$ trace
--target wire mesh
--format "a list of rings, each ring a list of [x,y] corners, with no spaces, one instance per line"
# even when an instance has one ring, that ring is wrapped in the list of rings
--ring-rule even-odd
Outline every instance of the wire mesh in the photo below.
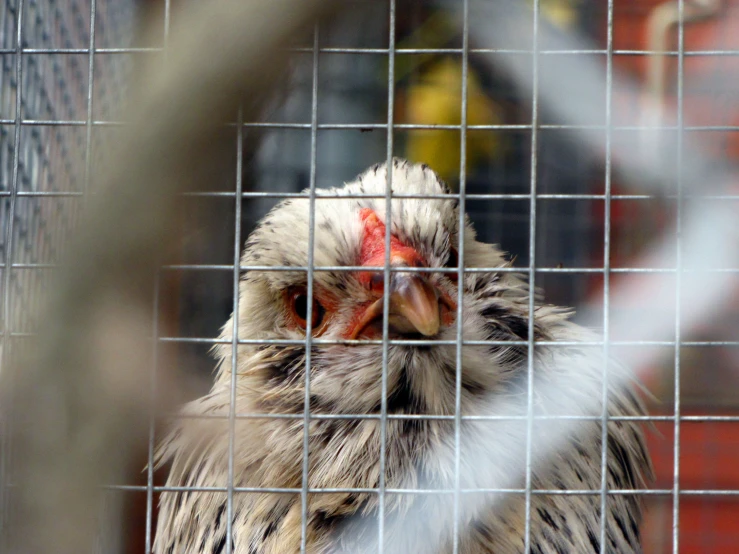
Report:
[[[121,57],[95,67],[95,32],[99,31],[110,41],[130,40],[133,28],[133,2],[97,2],[90,0],[65,3],[52,1],[8,0],[0,8],[0,56],[2,60],[0,102],[0,212],[2,235],[0,242],[0,268],[2,275],[2,342],[0,372],[27,347],[27,343],[9,340],[30,333],[34,323],[30,317],[43,304],[50,271],[59,260],[66,240],[78,217],[78,200],[87,189],[89,173],[96,150],[92,145],[94,116],[110,117],[120,100],[125,81],[126,61]],[[8,429],[4,428],[0,433],[2,457],[0,468],[0,536],[4,537],[10,514],[12,444],[8,442]],[[121,542],[119,526],[110,526],[99,542],[100,551],[114,552],[111,546]],[[102,508],[101,521],[119,519],[114,502]],[[80,181],[77,168],[85,167],[84,179]],[[67,120],[79,117],[76,125],[68,125]]]
[[[459,552],[459,504],[461,495],[483,492],[526,495],[525,550],[530,551],[531,498],[536,495],[599,495],[603,515],[611,494],[642,494],[648,502],[646,552],[724,551],[732,531],[722,526],[713,533],[687,523],[699,498],[703,514],[717,497],[735,514],[739,485],[729,477],[705,487],[706,478],[683,475],[687,449],[702,446],[698,441],[685,446],[686,424],[717,425],[713,445],[734,434],[736,397],[724,391],[722,408],[706,400],[714,390],[693,376],[686,383],[703,388],[703,398],[692,398],[684,379],[696,373],[696,360],[685,361],[688,349],[728,352],[722,366],[735,365],[737,340],[709,329],[695,337],[681,333],[681,309],[675,309],[673,335],[652,337],[610,336],[610,317],[615,310],[632,310],[636,316],[649,306],[616,306],[611,302],[610,284],[624,274],[674,274],[676,306],[680,306],[682,275],[704,271],[738,272],[736,268],[682,268],[681,221],[685,201],[736,202],[733,194],[704,195],[681,190],[682,133],[730,133],[739,130],[732,120],[695,125],[685,119],[689,60],[731,59],[739,50],[719,44],[689,51],[686,46],[685,0],[678,1],[677,46],[665,52],[625,43],[619,25],[647,10],[633,2],[573,3],[602,23],[582,24],[605,47],[581,50],[548,50],[538,43],[538,25],[547,17],[544,0],[533,1],[533,44],[491,49],[470,39],[468,1],[461,31],[439,46],[407,40],[430,13],[427,3],[392,1],[357,3],[357,10],[337,23],[317,25],[310,45],[292,47],[295,65],[263,121],[235,121],[225,126],[236,137],[232,168],[224,168],[222,191],[185,194],[183,201],[183,249],[163,267],[152,303],[154,351],[175,346],[182,359],[199,369],[191,374],[193,396],[207,389],[212,361],[205,351],[218,344],[230,344],[235,369],[240,345],[304,344],[307,369],[314,346],[358,343],[311,337],[313,279],[317,272],[358,270],[350,266],[317,266],[314,262],[314,220],[311,214],[307,266],[242,266],[240,250],[258,218],[282,198],[308,198],[313,215],[317,190],[349,179],[373,162],[402,153],[419,133],[457,133],[459,158],[452,181],[462,214],[471,217],[483,242],[496,242],[519,256],[512,271],[527,273],[531,286],[543,286],[547,300],[560,305],[581,305],[600,284],[603,339],[591,342],[609,357],[627,348],[660,348],[674,351],[670,383],[648,382],[665,401],[649,417],[608,417],[606,384],[603,389],[602,435],[601,485],[598,490],[537,490],[531,485],[532,443],[527,440],[524,486],[500,489],[463,489],[459,480],[461,422],[516,418],[462,414],[460,397],[463,347],[497,342],[462,340],[462,290],[458,296],[457,340],[433,342],[456,347],[456,408],[454,416],[393,414],[387,410],[388,348],[393,345],[422,345],[423,341],[390,339],[386,296],[381,340],[359,342],[382,345],[381,407],[378,414],[316,414],[310,408],[310,370],[305,373],[303,414],[238,413],[236,401],[237,374],[232,370],[228,425],[232,429],[226,483],[221,487],[175,487],[162,485],[151,463],[160,431],[152,417],[144,478],[110,486],[111,492],[145,495],[143,538],[127,542],[119,528],[106,527],[99,551],[151,552],[155,530],[157,496],[163,492],[220,491],[227,497],[227,537],[232,536],[233,506],[239,494],[276,493],[301,496],[301,550],[306,550],[309,496],[336,491],[378,494],[378,545],[384,544],[385,505],[388,495],[435,493],[439,490],[390,488],[385,483],[385,430],[389,420],[422,418],[454,421],[455,462],[454,513],[453,552]],[[44,275],[56,265],[67,235],[76,218],[77,200],[88,192],[90,166],[95,162],[95,132],[119,126],[114,107],[120,103],[126,55],[165,51],[170,7],[166,2],[162,47],[130,46],[133,4],[89,0],[69,3],[6,0],[2,14],[2,89],[0,100],[0,192],[3,227],[3,366],[10,356],[9,339],[30,336],[32,323],[24,318],[43,297]],[[613,125],[613,73],[620,60],[664,56],[675,61],[676,125],[662,127],[677,133],[676,188],[666,194],[625,190],[610,155],[616,143],[655,127],[645,123]],[[239,277],[246,271],[305,271],[309,286],[306,340],[242,338],[235,317],[230,339],[213,338],[230,313],[238,313]],[[604,62],[603,120],[588,127],[602,132],[604,162],[593,162],[570,133],[579,127],[539,111],[538,66],[557,56],[597,57]],[[382,433],[378,489],[310,487],[309,422],[323,419],[377,419]],[[235,485],[233,430],[238,421],[267,417],[301,420],[304,428],[301,487],[246,487]],[[653,489],[608,491],[606,476],[608,423],[633,420],[657,423],[672,451],[657,456],[658,482]],[[447,56],[460,64],[458,120],[443,123],[411,121],[407,111],[408,93],[433,61]],[[514,84],[498,74],[481,85],[505,110],[506,117],[495,123],[474,123],[469,116],[469,74],[480,77],[480,59],[499,56],[531,56],[532,97],[523,99]],[[633,267],[634,253],[672,217],[677,224],[674,267]],[[527,340],[500,342],[528,350],[527,437],[533,436],[534,352],[538,345],[568,346],[534,339],[534,325],[529,326]],[[482,133],[498,137],[505,145],[474,160],[474,137]],[[3,507],[7,507],[10,445],[3,443]],[[390,224],[385,235],[386,264],[376,268],[388,283],[395,269],[389,266]],[[464,267],[464,245],[460,238],[458,280],[466,273],[507,269]],[[404,78],[397,77],[407,60],[425,59]],[[160,284],[175,282],[177,293],[162,298]],[[599,551],[607,552],[605,520],[601,520]],[[388,215],[394,195],[389,181],[385,197]],[[82,164],[86,178],[75,181],[73,167]],[[129,502],[124,508],[140,516],[141,503]],[[531,322],[536,320],[533,294],[528,306]],[[156,361],[152,376],[152,399],[156,386]],[[117,60],[112,64],[98,63],[102,56]],[[656,452],[666,446],[652,438]],[[236,551],[229,539],[223,551]],[[659,520],[666,504],[670,516]],[[728,369],[722,376],[736,384]]]

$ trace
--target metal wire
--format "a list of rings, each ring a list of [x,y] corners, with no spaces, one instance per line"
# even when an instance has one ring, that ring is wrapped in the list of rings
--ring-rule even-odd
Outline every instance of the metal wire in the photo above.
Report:
[[[156,276],[153,305],[154,310],[153,319],[153,349],[152,372],[150,387],[150,415],[146,473],[146,502],[145,539],[144,553],[148,554],[152,552],[155,510],[154,503],[154,457],[156,441],[156,420],[158,415],[156,411],[156,400],[158,392],[158,376],[160,321],[159,323],[160,309],[160,303],[161,269]],[[170,0],[165,0],[163,34],[163,48],[164,58],[166,64],[170,17]],[[238,196],[235,196],[236,202],[238,202]]]
[[[157,391],[157,375],[159,356],[159,318],[160,276],[157,276],[153,298],[152,350],[153,354],[151,375],[149,405],[150,414],[146,476],[147,480],[146,491],[145,550],[147,554],[152,551],[152,540],[154,509],[153,501],[154,489],[154,456],[156,436],[155,431],[155,424],[157,415],[155,411]]]
[[[90,0],[89,37],[88,66],[87,107],[86,120],[85,165],[83,189],[83,197],[89,191],[92,156],[93,108],[93,99],[95,67],[95,48],[96,14],[97,0]]]
[[[684,117],[684,25],[685,19],[684,0],[678,0],[678,51],[677,84],[677,154],[676,158],[677,170],[676,176],[677,194],[677,199],[675,229],[676,270],[675,301],[675,342],[674,365],[674,431],[673,474],[672,548],[673,554],[679,554],[680,480],[681,384],[681,331],[682,291],[681,287],[682,279],[682,267],[683,199],[681,195],[683,190],[682,175],[683,145],[683,134],[682,129]]]
[[[455,421],[457,416],[447,415],[415,414],[405,413],[407,414],[388,414],[387,420],[448,421]],[[380,414],[331,414],[311,413],[311,419],[318,420],[350,420],[357,419],[361,420],[380,419]],[[566,415],[533,415],[534,421],[602,421],[602,416]],[[464,421],[527,421],[529,416],[503,415],[462,415],[460,419]],[[663,415],[628,416],[618,416],[612,415],[608,420],[613,422],[622,421],[656,422],[661,421],[675,421],[675,416]],[[238,413],[234,415],[238,419],[303,419],[302,415],[297,414],[263,413]],[[679,416],[680,421],[697,422],[732,422],[739,421],[739,416],[725,416]],[[170,420],[187,419],[227,419],[228,416],[216,415],[208,415],[170,414]]]
[[[5,257],[5,263],[12,266],[14,254],[14,243],[17,195],[19,180],[19,172],[21,137],[21,104],[23,87],[22,70],[22,59],[20,55],[23,44],[23,0],[19,0],[16,9],[16,42],[15,73],[16,87],[15,118],[17,122],[14,129],[12,179],[9,197],[9,203],[6,213],[5,230],[6,244],[4,249]],[[2,447],[2,475],[0,475],[0,489],[2,493],[0,500],[3,515],[0,519],[0,538],[4,537],[10,514],[10,507],[8,491],[9,476],[12,458],[12,447],[7,438],[9,434],[9,422],[3,420]],[[3,333],[2,352],[0,352],[0,369],[7,366],[10,359],[11,343],[11,315],[11,275],[13,271],[9,268],[5,268],[3,274],[3,314],[2,329]]]
[[[386,48],[349,48],[323,47],[318,49],[320,54],[365,54],[385,56],[390,52]],[[463,54],[463,48],[394,48],[396,55],[456,54]],[[156,47],[122,47],[118,48],[94,48],[93,53],[98,54],[116,54],[161,53],[164,49]],[[608,49],[542,49],[537,52],[542,56],[551,55],[608,55]],[[616,55],[627,56],[650,56],[659,55],[677,57],[681,54],[679,50],[671,50],[659,51],[643,49],[615,49],[611,52]],[[89,55],[90,48],[24,48],[22,54],[78,54]],[[720,50],[699,50],[683,51],[683,57],[703,57],[725,56],[730,57],[739,56],[739,50],[730,49]],[[469,48],[468,53],[473,54],[516,54],[531,55],[534,51],[525,49],[487,48]],[[301,53],[313,53],[313,48],[296,48],[288,48],[288,52]],[[0,54],[15,54],[15,49],[0,48]]]
[[[536,284],[536,264],[537,176],[538,172],[537,157],[538,152],[539,90],[539,28],[540,6],[539,0],[534,0],[533,9],[532,32],[532,76],[531,133],[530,183],[529,230],[529,260],[528,277],[530,290],[534,291]],[[534,429],[533,425],[534,399],[535,335],[535,297],[531,293],[528,300],[527,355],[526,407],[527,415],[525,453],[525,512],[524,553],[529,554],[531,550],[531,508],[532,474],[532,445]]]
[[[162,266],[162,270],[179,271],[232,271],[234,266],[230,264],[177,264]],[[538,273],[561,274],[590,274],[603,273],[607,269],[598,267],[586,268],[540,267],[534,269]],[[676,268],[616,268],[610,267],[607,272],[626,274],[638,273],[667,274],[676,272]],[[307,271],[308,266],[239,266],[239,271]],[[355,271],[359,269],[366,270],[380,271],[383,267],[359,266],[317,266],[312,269],[316,272],[328,271],[341,273]],[[476,267],[463,269],[465,274],[482,273],[519,273],[523,270],[518,267]],[[395,272],[420,273],[456,273],[453,268],[424,268],[406,268],[402,270],[395,268],[390,268],[391,273]],[[57,268],[57,264],[49,263],[12,263],[12,269],[49,270]],[[739,273],[739,268],[685,268],[680,271],[686,273]],[[5,264],[0,264],[0,268],[6,268]]]
[[[231,363],[229,409],[228,421],[229,425],[228,461],[227,479],[226,536],[225,548],[227,554],[231,554],[234,547],[233,542],[233,500],[234,478],[234,452],[235,430],[236,396],[236,386],[238,371],[238,355],[239,301],[240,297],[239,290],[239,273],[237,268],[241,255],[241,210],[242,204],[237,194],[235,201],[234,258],[233,283],[233,319],[231,343]],[[243,157],[243,133],[241,128],[237,129],[236,186],[238,193],[242,187]],[[241,119],[242,108],[239,108],[239,119]]]
[[[602,405],[601,414],[601,484],[599,540],[600,554],[606,554],[608,483],[607,484],[609,401],[608,390],[609,380],[608,369],[610,357],[610,295],[611,245],[611,219],[612,163],[611,150],[612,133],[613,55],[613,0],[608,0],[607,19],[606,97],[605,108],[606,137],[604,170],[605,174],[604,229],[603,260],[603,367],[601,401]]]
[[[561,496],[599,496],[603,493],[601,489],[566,489],[486,488],[473,488],[469,489],[461,488],[458,492],[463,495],[484,493],[489,494],[517,494],[524,495],[528,492],[532,495]],[[607,495],[631,495],[662,496],[671,497],[675,491],[671,488],[667,489],[651,488],[653,489],[607,489]],[[275,487],[233,487],[233,493],[262,493],[295,495],[302,492],[303,488]],[[183,486],[155,486],[154,492],[227,492],[229,487]],[[739,489],[684,489],[679,492],[683,496],[734,496],[739,495]],[[386,494],[406,494],[453,495],[456,490],[443,488],[423,489],[386,488]],[[374,488],[340,488],[308,488],[308,494],[364,493],[377,494],[378,490]],[[105,488],[112,490],[139,491],[146,491],[146,486],[122,485],[110,485]]]
[[[605,196],[601,194],[540,194],[536,197],[541,200],[604,200]],[[530,194],[469,194],[465,197],[469,200],[530,200]],[[82,197],[82,192],[46,191],[19,191],[16,197]],[[644,194],[612,194],[611,200],[673,200],[677,196],[669,194],[664,195]],[[308,198],[303,193],[258,192],[245,192],[240,195],[244,198]],[[739,196],[730,194],[707,194],[703,195],[695,194],[685,194],[684,199],[697,199],[710,201],[739,200]],[[202,197],[225,198],[232,197],[236,194],[232,192],[191,192],[181,195],[185,197]],[[456,199],[459,195],[453,194],[443,196],[437,195],[423,195],[423,199]],[[407,195],[397,194],[393,198],[402,199],[421,198],[417,195]],[[377,195],[365,194],[357,194],[350,198],[377,198]],[[320,197],[324,199],[339,198],[330,195],[323,195]],[[0,193],[0,197],[7,197],[11,194],[7,191]],[[467,268],[466,271],[473,271],[478,268]]]
[[[307,302],[305,351],[305,366],[304,389],[302,480],[301,499],[301,553],[305,553],[307,548],[308,527],[309,515],[309,455],[310,433],[310,378],[312,357],[313,307],[314,289],[315,227],[316,173],[317,127],[318,112],[319,30],[319,24],[315,25],[313,36],[312,82],[311,97],[311,139],[310,162],[310,189],[308,235]]]
[[[389,339],[387,344],[394,345],[417,346],[456,346],[456,340],[440,340],[432,341],[421,339]],[[230,340],[201,337],[159,337],[160,342],[215,344],[231,344]],[[677,343],[673,340],[612,340],[609,344],[617,346],[657,346],[674,347]],[[296,339],[239,339],[238,345],[305,345],[304,340]],[[548,347],[603,346],[604,341],[553,341],[535,340],[534,344]],[[319,345],[380,345],[384,342],[380,339],[374,340],[350,340],[314,339],[312,344]],[[528,346],[528,341],[462,340],[462,346]],[[716,346],[739,346],[739,341],[680,341],[681,346],[705,347]],[[19,333],[13,332],[9,334],[13,338],[32,338],[37,336],[33,333]]]
[[[387,129],[388,124],[368,122],[369,123],[319,123],[317,129],[322,130],[356,130],[364,132]],[[88,124],[86,120],[72,119],[50,119],[20,118],[22,125],[27,126],[84,126]],[[250,129],[301,129],[310,130],[310,123],[286,122],[243,122],[243,127]],[[425,124],[393,123],[392,127],[398,130],[460,130],[462,126],[453,124]],[[550,124],[542,123],[537,127],[541,130],[606,130],[605,125],[593,124]],[[469,124],[465,127],[469,130],[498,130],[523,131],[530,130],[532,126],[525,124]],[[612,131],[677,131],[679,127],[672,125],[621,125],[612,125]],[[696,131],[734,131],[739,130],[739,125],[685,125],[681,130],[685,132]],[[92,126],[124,126],[127,122],[119,120],[93,120]],[[0,126],[14,126],[17,119],[2,118],[0,122]],[[224,123],[225,127],[235,126],[236,122]]]
[[[385,206],[386,224],[384,240],[385,257],[383,271],[384,290],[389,290],[391,279],[390,267],[392,218],[392,169],[394,149],[394,124],[395,80],[396,0],[389,0],[388,27],[388,71],[387,86],[388,90],[386,158],[387,170],[385,197]],[[389,326],[389,294],[383,294],[381,390],[379,471],[378,488],[379,501],[378,508],[378,536],[379,554],[383,553],[385,549],[386,472],[387,438],[387,427]]]
[[[465,250],[464,246],[466,230],[466,193],[467,177],[466,173],[467,161],[467,139],[469,48],[469,0],[464,0],[463,9],[463,46],[461,79],[460,152],[459,199],[459,233],[457,249],[458,258],[457,283],[464,283],[464,259]],[[458,554],[459,550],[460,521],[461,457],[462,395],[462,355],[464,288],[459,285],[457,292],[455,371],[455,400],[454,445],[455,449],[454,486],[455,492],[454,496],[453,525],[452,533],[454,554]]]

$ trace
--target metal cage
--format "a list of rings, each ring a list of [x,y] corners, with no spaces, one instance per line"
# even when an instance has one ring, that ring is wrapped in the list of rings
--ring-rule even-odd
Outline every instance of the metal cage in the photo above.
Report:
[[[665,267],[634,267],[632,263],[681,213],[679,176],[674,190],[662,195],[629,188],[630,176],[619,173],[609,154],[615,143],[633,140],[641,125],[636,108],[634,126],[611,129],[609,118],[613,70],[627,72],[678,113],[677,133],[704,136],[715,157],[736,162],[736,91],[724,85],[726,74],[736,77],[738,6],[736,2],[613,0],[534,0],[534,36],[541,21],[587,37],[597,45],[591,50],[538,50],[527,43],[493,48],[469,33],[469,18],[459,27],[444,19],[436,3],[420,0],[352,1],[352,10],[317,28],[312,38],[293,49],[291,68],[261,120],[240,122],[233,144],[232,167],[223,168],[220,191],[184,195],[180,215],[182,246],[159,271],[163,292],[152,307],[152,319],[161,322],[157,342],[180,357],[193,398],[209,387],[213,362],[208,352],[235,305],[240,267],[239,251],[259,218],[280,199],[349,181],[367,166],[395,155],[412,156],[427,153],[428,136],[459,152],[446,176],[484,242],[498,243],[515,257],[515,264],[553,305],[597,307],[607,329],[609,313],[631,313],[637,319],[650,309],[649,303],[613,304],[608,285],[625,274],[663,274]],[[27,317],[43,300],[48,275],[58,261],[85,197],[95,189],[87,179],[108,134],[116,131],[119,104],[125,100],[127,71],[135,55],[156,55],[166,44],[171,3],[100,0],[6,0],[0,11],[0,192],[3,366],[32,331],[33,322]],[[734,467],[739,401],[735,307],[687,336],[681,333],[679,310],[671,334],[650,337],[608,336],[606,342],[614,352],[642,347],[672,351],[669,361],[646,373],[646,385],[652,392],[649,444],[658,471],[654,489],[642,491],[648,507],[644,531],[645,553],[728,552],[739,542],[735,521],[739,513],[739,474]],[[591,58],[602,66],[603,118],[600,122],[603,160],[585,153],[575,126],[540,107],[537,89],[529,96],[514,79],[494,67],[505,56],[529,56],[536,83],[537,64],[559,56]],[[100,552],[151,552],[158,495],[164,490],[162,474],[150,470],[109,486],[111,500],[101,516]],[[423,120],[411,110],[421,86],[431,95],[458,97],[459,103],[445,121]],[[137,8],[163,13],[162,44],[135,44]],[[0,480],[4,486],[0,514],[7,511],[12,488],[11,445],[4,441]],[[654,24],[658,7],[674,3],[680,16],[670,25]],[[149,451],[141,453],[141,467],[150,462],[160,429],[152,425]],[[459,82],[434,85],[434,78],[446,70],[459,73]],[[486,107],[481,113],[471,110],[471,94]],[[703,10],[694,20],[689,16],[696,5]]]

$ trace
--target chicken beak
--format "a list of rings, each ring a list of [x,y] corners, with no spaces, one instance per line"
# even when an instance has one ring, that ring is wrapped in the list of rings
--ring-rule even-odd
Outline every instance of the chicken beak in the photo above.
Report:
[[[357,272],[357,279],[375,299],[368,305],[363,305],[353,319],[345,336],[350,339],[356,339],[370,326],[369,336],[376,336],[383,313],[385,300],[388,302],[387,322],[393,331],[402,334],[419,334],[425,337],[432,337],[439,333],[443,321],[446,325],[449,314],[456,310],[456,305],[447,294],[429,281],[426,275],[403,270],[404,268],[425,267],[424,259],[414,247],[409,246],[392,234],[389,238],[389,252],[386,252],[387,228],[372,209],[366,208],[360,210],[360,217],[364,224],[364,232],[358,264],[367,267],[382,267],[388,261],[397,272],[392,272],[385,283],[384,274],[376,269]]]
[[[432,336],[438,333],[440,326],[440,309],[439,300],[436,290],[422,278],[417,275],[405,273],[398,273],[393,278],[389,303],[389,315],[396,315],[406,319],[415,330],[425,336]]]
[[[392,328],[402,333],[416,332],[428,337],[436,335],[439,331],[441,325],[440,308],[444,300],[440,300],[437,290],[420,276],[408,273],[397,273],[392,275],[390,289],[388,321]],[[367,307],[346,338],[355,339],[373,322],[382,317],[384,300],[382,296]]]

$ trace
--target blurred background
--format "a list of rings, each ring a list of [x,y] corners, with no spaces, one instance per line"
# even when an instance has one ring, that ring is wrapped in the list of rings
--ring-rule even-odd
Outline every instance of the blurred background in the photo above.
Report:
[[[20,342],[31,328],[24,316],[42,298],[45,280],[59,257],[87,189],[95,187],[74,170],[99,163],[104,146],[120,125],[119,110],[126,97],[127,77],[138,56],[162,56],[169,24],[182,0],[25,0],[20,55],[17,51],[18,0],[4,0],[0,8],[0,270],[5,288],[2,328]],[[487,69],[501,56],[531,57],[529,44],[512,44],[501,52],[471,38],[468,83],[468,125],[490,127],[467,130],[467,209],[481,240],[500,244],[522,269],[529,266],[529,214],[532,166],[537,178],[536,281],[550,303],[577,307],[586,303],[602,303],[606,186],[611,192],[610,249],[611,282],[631,271],[641,271],[646,284],[652,272],[633,266],[635,258],[676,216],[676,196],[637,190],[614,171],[608,184],[603,160],[589,157],[565,123],[540,112],[536,153],[531,150],[532,98],[503,76]],[[260,120],[243,122],[243,149],[238,153],[235,128],[232,163],[214,176],[219,192],[190,193],[180,199],[179,218],[182,240],[160,271],[161,294],[151,312],[159,317],[160,346],[181,360],[190,399],[208,390],[214,364],[207,350],[231,311],[236,158],[243,157],[242,242],[262,215],[285,194],[301,191],[310,184],[312,40],[295,44],[289,73]],[[682,336],[680,394],[683,417],[680,440],[680,488],[701,492],[680,498],[679,551],[685,553],[730,552],[739,544],[739,387],[738,298],[727,298],[733,307],[691,336]],[[378,0],[349,0],[353,7],[319,29],[319,48],[316,176],[319,187],[337,186],[387,156],[389,4]],[[459,125],[462,88],[462,37],[458,26],[426,0],[398,0],[393,109],[395,155],[430,164],[452,187],[459,187],[459,130],[433,129],[433,125]],[[739,158],[739,0],[685,0],[685,11],[682,104],[687,128],[717,157]],[[612,0],[611,26],[613,67],[639,83],[645,99],[664,99],[667,110],[679,110],[677,19],[669,18],[678,2],[658,0]],[[584,56],[594,58],[603,68],[603,119],[592,124],[604,126],[609,3],[601,0],[540,0],[541,17],[563,29],[586,36],[597,46],[588,52],[547,52],[542,56]],[[672,356],[647,380],[649,411],[656,417],[648,438],[657,473],[656,490],[673,488],[673,421],[658,418],[671,415],[676,400]],[[144,553],[147,517],[145,472],[131,471],[130,481],[110,492],[125,497],[124,511],[130,530],[113,526],[101,536],[100,552]],[[672,552],[672,495],[646,496],[645,553]],[[672,353],[673,336],[611,337],[614,341],[651,340],[650,344],[613,346],[619,348],[660,348]],[[638,127],[645,124],[641,105],[634,103],[633,126],[613,130],[612,142],[637,140]],[[147,17],[161,24],[160,42],[144,43],[137,30]],[[18,185],[12,237],[7,235],[16,148]],[[635,318],[651,307],[642,300],[632,305],[611,305],[611,310],[630,311]],[[18,55],[21,59],[21,111],[16,113]],[[15,121],[20,118],[20,144],[15,144]]]

